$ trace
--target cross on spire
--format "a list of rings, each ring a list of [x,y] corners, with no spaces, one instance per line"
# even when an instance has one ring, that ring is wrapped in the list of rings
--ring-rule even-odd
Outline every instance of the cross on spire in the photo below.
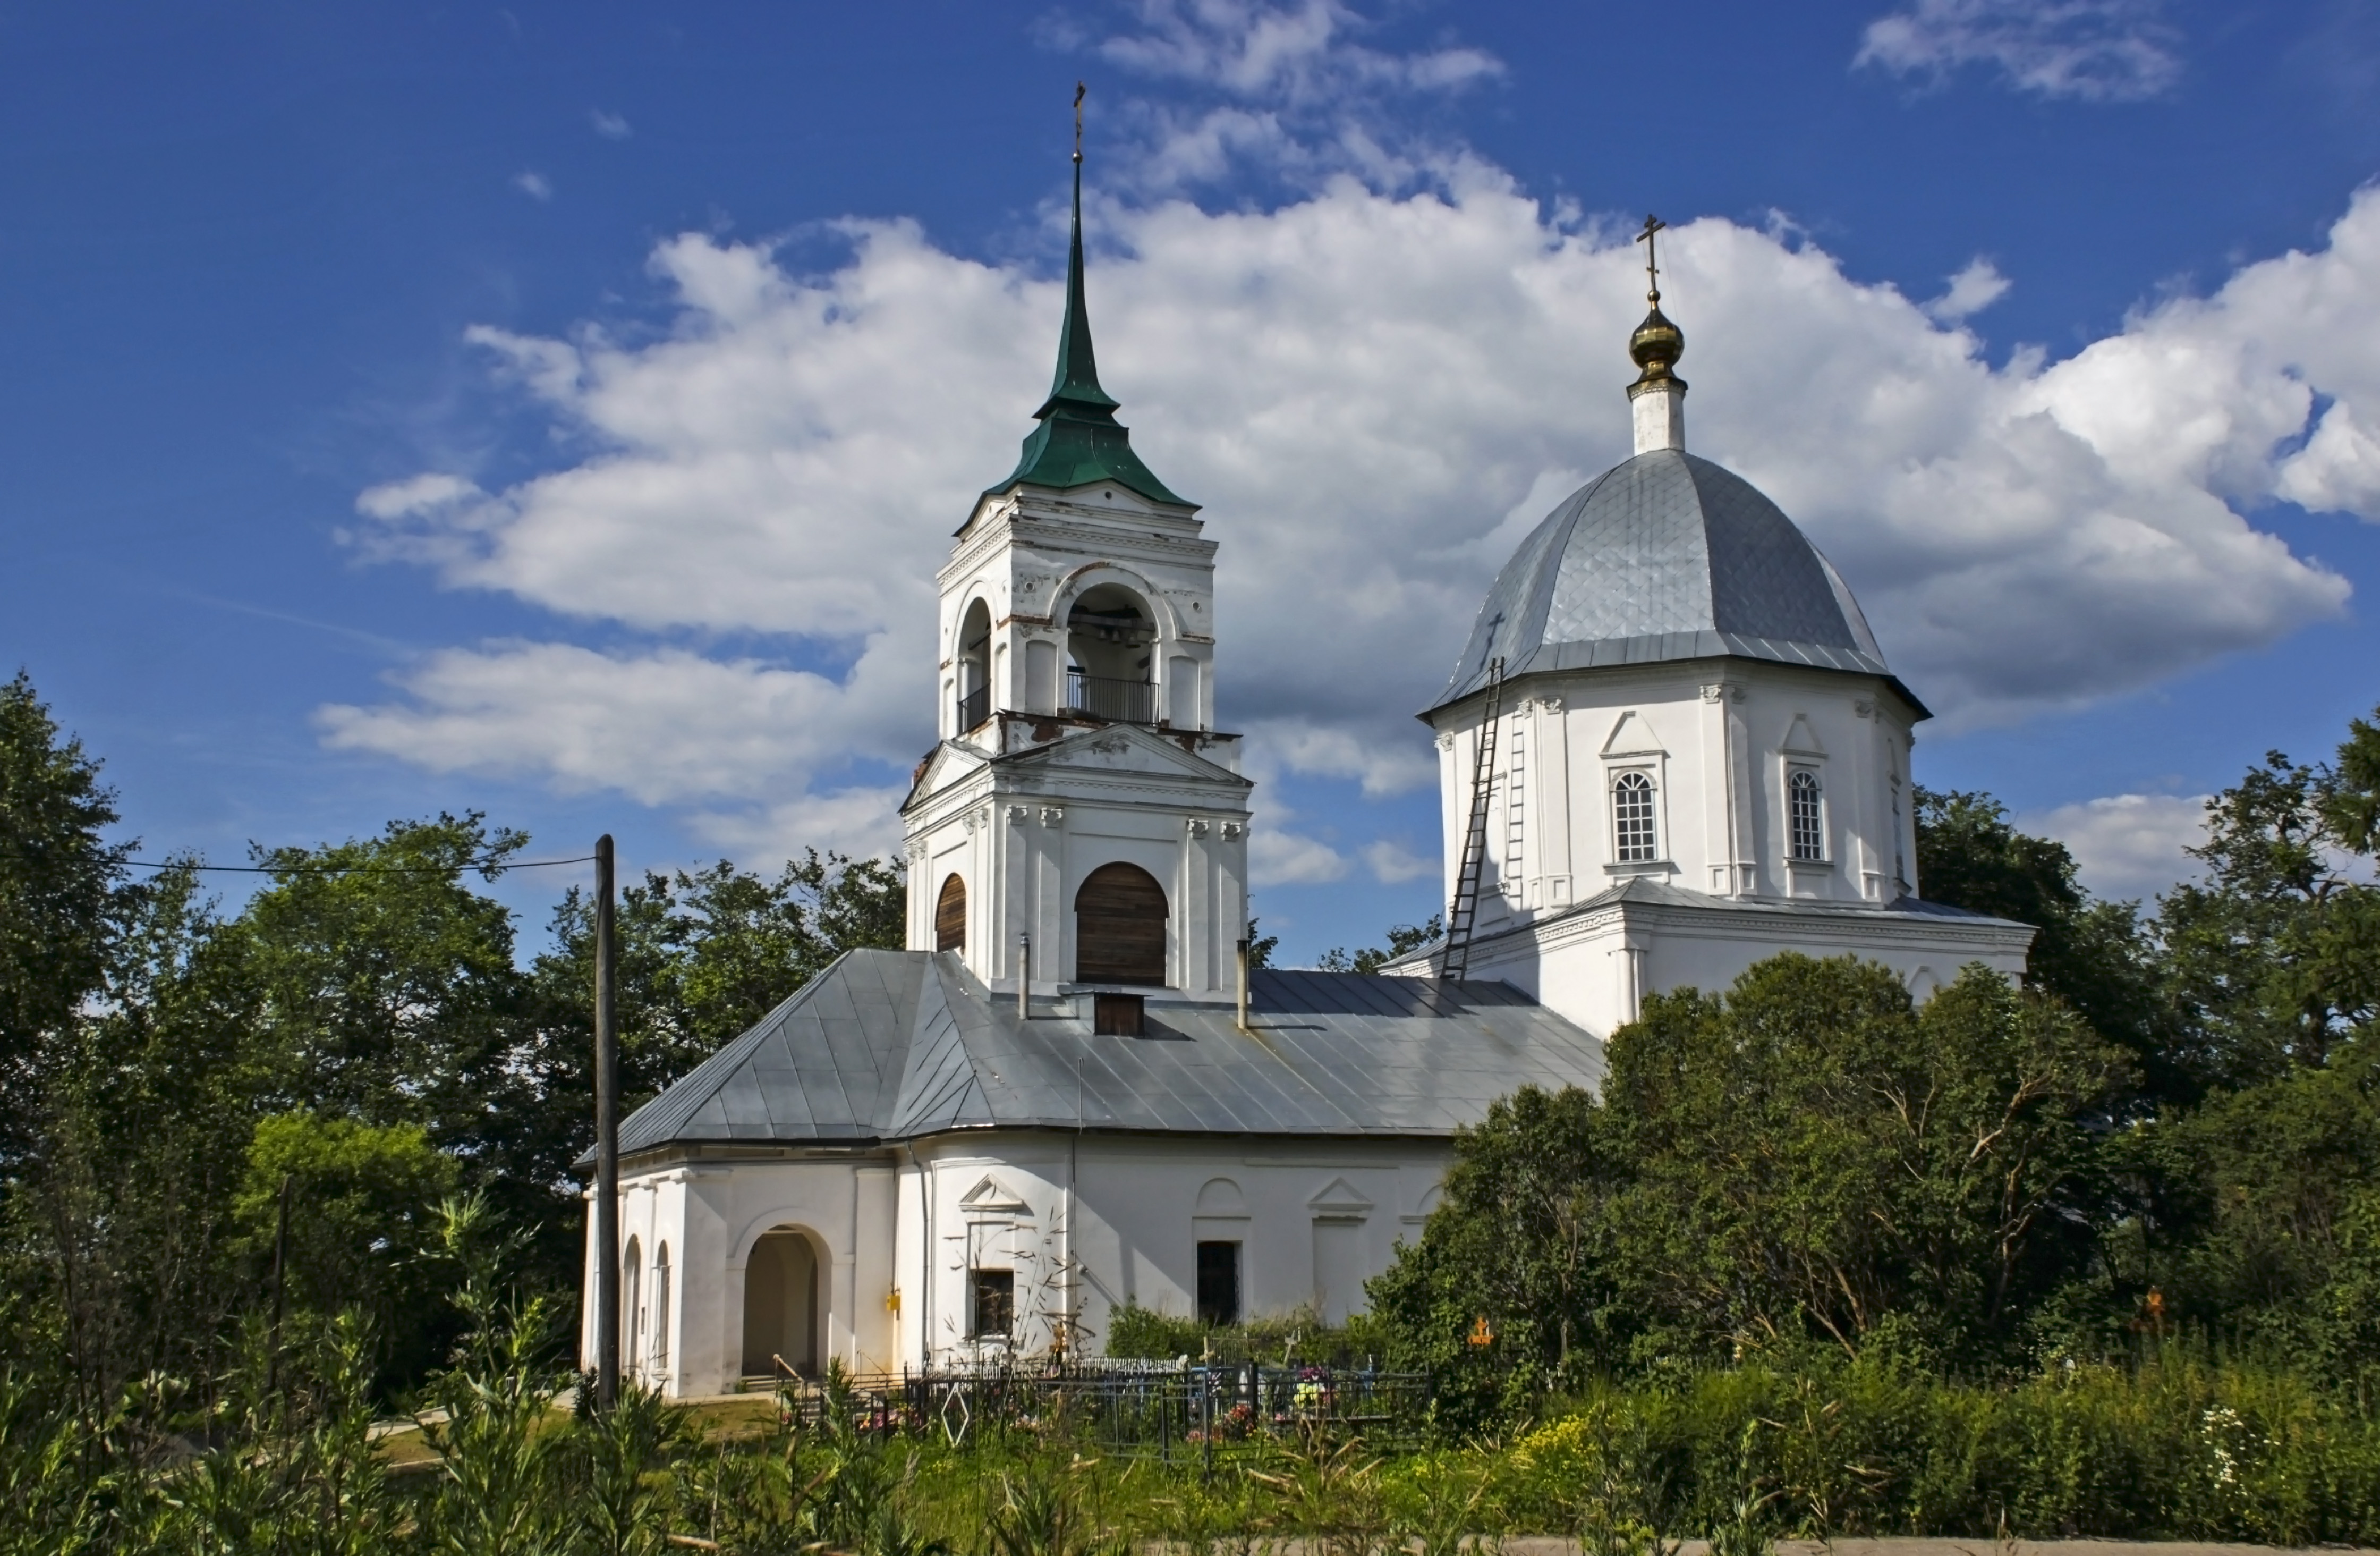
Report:
[[[1658,285],[1658,273],[1655,249],[1655,235],[1669,225],[1648,213],[1642,230],[1634,240],[1645,244],[1647,250],[1646,265],[1648,277],[1648,301],[1658,306],[1660,297]],[[1079,98],[1078,94],[1078,140],[1079,143]]]
[[[1082,161],[1082,105],[1087,94],[1087,84],[1079,79],[1074,100],[1074,128],[1075,139],[1073,160],[1078,166]]]

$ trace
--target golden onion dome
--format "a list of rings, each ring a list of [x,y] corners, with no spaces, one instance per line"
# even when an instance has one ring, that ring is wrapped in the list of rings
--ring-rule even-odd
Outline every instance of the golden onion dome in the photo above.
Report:
[[[1658,294],[1653,295],[1651,310],[1630,336],[1629,350],[1632,359],[1643,371],[1637,383],[1644,383],[1673,377],[1672,370],[1684,350],[1682,331],[1659,310]]]

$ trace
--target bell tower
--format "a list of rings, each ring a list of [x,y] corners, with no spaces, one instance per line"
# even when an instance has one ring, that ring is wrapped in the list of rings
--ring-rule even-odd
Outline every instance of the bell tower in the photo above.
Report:
[[[1227,997],[1234,986],[1233,942],[1245,932],[1246,781],[1237,774],[1237,736],[1214,730],[1214,553],[1194,504],[1173,492],[1142,462],[1099,378],[1086,300],[1078,125],[1065,304],[1053,381],[1011,475],[978,496],[939,576],[937,746],[921,765],[903,811],[910,880],[909,947],[956,952],[986,983],[1013,991],[1029,955],[1032,988],[1048,993],[1076,984],[1172,988],[1193,997]]]

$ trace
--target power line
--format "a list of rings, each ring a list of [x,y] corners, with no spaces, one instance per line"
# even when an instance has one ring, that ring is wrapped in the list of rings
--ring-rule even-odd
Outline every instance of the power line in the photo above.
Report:
[[[594,855],[557,859],[514,861],[498,857],[462,861],[453,865],[392,865],[320,866],[305,863],[268,866],[221,866],[186,862],[122,861],[128,868],[162,870],[185,870],[225,873],[297,874],[310,871],[320,874],[339,874],[369,872],[451,874],[468,869],[496,869],[506,870],[565,866],[593,861]]]

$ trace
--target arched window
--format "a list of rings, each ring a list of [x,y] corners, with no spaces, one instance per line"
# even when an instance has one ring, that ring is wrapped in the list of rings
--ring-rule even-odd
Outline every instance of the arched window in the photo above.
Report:
[[[1077,980],[1164,987],[1167,980],[1167,901],[1162,888],[1154,878],[1135,866],[1122,862],[1106,865],[1091,872],[1075,893]]]
[[[1621,774],[1613,785],[1613,808],[1617,858],[1622,863],[1653,862],[1659,858],[1653,784],[1644,773],[1633,772]]]
[[[1820,786],[1815,772],[1797,769],[1789,778],[1789,814],[1791,859],[1802,861],[1816,861],[1824,858],[1824,834]]]
[[[659,1246],[654,1264],[652,1297],[653,1360],[655,1371],[666,1371],[669,1360],[672,1284],[669,1246],[664,1242]]]
[[[958,873],[951,873],[943,881],[937,898],[934,921],[935,949],[939,952],[965,952],[965,940],[966,895],[964,881]]]
[[[957,730],[963,735],[985,722],[992,710],[990,650],[991,621],[986,602],[978,599],[967,607],[959,628]]]

